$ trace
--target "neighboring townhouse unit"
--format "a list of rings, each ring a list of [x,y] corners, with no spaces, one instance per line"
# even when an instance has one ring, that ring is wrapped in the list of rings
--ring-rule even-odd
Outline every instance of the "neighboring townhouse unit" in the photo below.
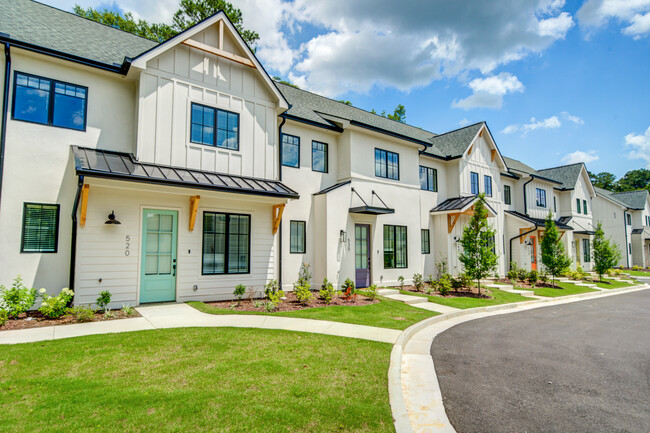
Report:
[[[521,162],[503,157],[484,121],[439,135],[271,80],[224,13],[219,13],[161,44],[28,0],[0,0],[0,41],[3,45],[3,114],[0,157],[0,285],[21,274],[28,285],[57,291],[68,285],[76,291],[75,304],[93,303],[102,289],[113,293],[113,306],[151,302],[227,299],[238,283],[260,291],[269,280],[278,278],[284,289],[291,289],[303,262],[312,265],[315,286],[326,277],[338,287],[349,277],[360,287],[397,284],[400,275],[408,281],[417,273],[436,276],[437,264],[445,262],[452,273],[462,272],[459,241],[480,192],[486,195],[489,222],[495,230],[494,251],[499,255],[498,274],[506,273],[511,261],[529,269],[540,269],[544,219],[550,210],[577,265],[590,269],[589,242],[597,212],[621,212],[620,221],[629,218],[629,256],[647,263],[649,212],[647,193],[642,207],[636,194],[623,195],[594,191],[583,164],[537,171]],[[617,230],[614,217],[605,226]]]
[[[610,197],[624,204],[627,208],[625,215],[625,220],[626,230],[630,231],[627,241],[627,253],[629,262],[628,266],[640,266],[645,268],[650,267],[650,193],[646,190],[625,192],[610,193]]]
[[[626,267],[632,266],[633,260],[632,247],[631,243],[632,237],[632,220],[629,211],[628,205],[619,199],[613,192],[601,188],[595,187],[596,196],[592,202],[595,226],[600,222],[607,237],[611,239],[618,247],[621,254],[618,265]]]

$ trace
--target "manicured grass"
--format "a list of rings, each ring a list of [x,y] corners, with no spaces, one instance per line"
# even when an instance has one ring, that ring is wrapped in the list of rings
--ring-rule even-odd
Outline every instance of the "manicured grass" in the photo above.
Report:
[[[201,302],[188,302],[189,305],[204,313],[215,314],[243,314],[268,315],[325,320],[402,330],[413,324],[440,313],[415,308],[400,302],[378,296],[380,303],[362,306],[336,306],[312,308],[298,311],[269,313],[261,312],[249,312],[235,311],[214,307]]]
[[[633,276],[649,276],[650,278],[650,272],[646,271],[638,271],[630,270],[626,270],[622,272],[629,274]]]
[[[531,299],[518,294],[500,290],[498,289],[489,289],[493,298],[494,299],[486,299],[467,297],[452,297],[448,298],[437,296],[432,296],[422,293],[416,293],[402,290],[401,293],[409,295],[422,296],[427,297],[430,302],[457,308],[464,309],[489,306],[531,300]]]
[[[539,296],[550,297],[556,297],[598,291],[598,290],[586,287],[578,286],[574,284],[570,283],[556,282],[556,286],[557,285],[562,288],[539,287],[534,289],[535,295]]]
[[[611,289],[615,289],[619,288],[628,287],[634,286],[635,284],[626,283],[609,279],[605,278],[603,278],[604,281],[608,281],[610,283],[596,283],[597,286],[601,288]]]
[[[2,431],[64,432],[75,431],[128,432],[325,432],[394,432],[387,386],[387,374],[391,344],[339,337],[277,330],[218,328],[185,328],[102,335],[1,347],[0,353],[0,423]]]

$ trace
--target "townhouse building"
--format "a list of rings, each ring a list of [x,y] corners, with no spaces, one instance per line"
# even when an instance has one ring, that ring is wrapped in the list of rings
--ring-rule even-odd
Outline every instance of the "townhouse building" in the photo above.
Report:
[[[458,243],[479,193],[486,194],[489,222],[496,231],[493,249],[499,254],[498,274],[505,274],[511,261],[530,269],[540,269],[540,241],[549,210],[562,233],[567,250],[579,264],[590,270],[589,242],[597,212],[620,212],[620,222],[629,217],[629,263],[648,262],[649,197],[610,193],[594,190],[583,164],[539,171],[502,155],[486,123],[482,122],[438,135],[272,80],[223,12],[217,14],[161,44],[28,0],[1,0],[0,35],[5,60],[2,65],[2,130],[0,150],[0,285],[21,274],[29,286],[45,287],[55,293],[67,285],[76,291],[75,304],[91,304],[102,289],[113,293],[113,304],[230,299],[235,285],[244,284],[259,291],[273,278],[290,290],[303,262],[312,266],[315,285],[326,277],[338,287],[349,277],[360,287],[397,284],[400,275],[410,280],[414,274],[436,275],[438,263],[445,262],[452,273],[461,272]],[[621,227],[608,220],[613,232]]]

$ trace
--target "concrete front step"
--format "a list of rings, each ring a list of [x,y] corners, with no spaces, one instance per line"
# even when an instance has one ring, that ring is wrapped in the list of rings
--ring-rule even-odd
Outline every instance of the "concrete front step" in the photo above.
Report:
[[[443,314],[451,313],[462,310],[460,309],[444,305],[431,302],[415,304],[412,306],[414,307],[430,311],[434,311]]]
[[[514,286],[513,285],[497,284],[488,284],[484,287],[502,290],[506,290],[511,291],[509,290],[514,290]]]
[[[385,296],[394,295],[400,294],[400,291],[396,289],[381,289],[376,292],[381,296]]]
[[[424,297],[399,294],[393,294],[395,295],[390,295],[386,296],[387,298],[395,300],[411,305],[415,304],[428,303],[428,299]]]
[[[514,289],[513,290],[509,290],[510,292],[519,294],[526,297],[535,296],[535,295],[534,291],[530,290],[526,290]]]

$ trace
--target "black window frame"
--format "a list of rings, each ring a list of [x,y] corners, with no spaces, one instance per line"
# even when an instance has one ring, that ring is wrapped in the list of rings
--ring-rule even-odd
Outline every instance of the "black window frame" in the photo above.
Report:
[[[511,191],[511,187],[508,185],[504,185],[504,204],[509,205],[513,204],[512,203]]]
[[[190,111],[190,126],[189,131],[190,139],[190,143],[216,148],[240,152],[241,124],[241,120],[240,113],[223,109],[213,106],[203,104],[196,102],[191,102]],[[213,127],[214,128],[213,135],[213,144],[209,144],[201,142],[193,141],[192,136],[192,130],[191,126],[196,122],[192,122],[193,108],[195,105],[204,108],[214,110]],[[219,125],[218,121],[220,112],[228,114],[234,114],[237,118],[237,148],[232,148],[218,145],[218,137]]]
[[[583,213],[584,215],[588,215],[587,202],[584,198],[583,200]]]
[[[202,242],[201,267],[201,275],[209,276],[214,275],[245,275],[251,273],[251,257],[252,253],[251,244],[252,233],[251,229],[252,223],[252,215],[248,214],[244,214],[210,211],[203,211],[201,240]],[[224,250],[224,272],[205,272],[204,260],[205,258],[205,218],[207,214],[221,215],[225,215],[226,219],[225,226],[226,230],[224,234],[225,241]],[[230,234],[230,216],[243,216],[248,217],[248,253],[247,272],[229,272]]]
[[[479,176],[478,172],[476,172],[470,171],[470,193],[474,195],[478,195],[480,193]],[[476,192],[474,191],[474,187],[476,184]]]
[[[312,151],[311,155],[312,171],[322,173],[328,173],[329,167],[329,147],[328,143],[323,142],[315,140],[312,140]],[[324,156],[325,166],[323,171],[314,169],[314,152],[324,152]],[[313,147],[316,144],[324,145],[324,150],[317,150]]]
[[[290,220],[289,241],[290,250],[290,254],[306,254],[306,221],[302,220]],[[293,250],[293,245],[291,241],[292,233],[292,229],[294,225],[297,227],[302,227],[302,250]]]
[[[429,167],[423,166],[419,166],[420,184],[420,189],[425,191],[438,192],[438,188],[437,169]],[[423,172],[425,173],[426,185],[423,186],[421,177]],[[429,176],[430,172],[433,179],[433,185],[429,185]]]
[[[407,226],[396,225],[392,225],[384,224],[382,232],[383,236],[383,247],[384,265],[384,269],[403,269],[408,268],[408,230]],[[404,231],[404,266],[398,266],[397,264],[397,228]],[[393,266],[386,266],[386,253],[387,255],[386,246],[386,230],[392,231],[393,243],[393,249],[392,253],[393,257]]]
[[[492,184],[492,177],[488,175],[484,175],[484,183],[485,195],[488,197],[492,197],[493,193]],[[488,184],[489,186],[489,192],[488,189]]]
[[[542,188],[536,188],[536,206],[542,208],[547,208],[546,194],[546,190]],[[541,198],[542,200],[543,198],[543,204],[542,202]]]
[[[375,168],[375,176],[386,179],[400,181],[400,170],[399,153],[393,152],[378,148],[375,148],[374,154]],[[389,177],[388,172],[388,156],[391,155],[396,156],[397,162],[397,177]],[[378,153],[379,151],[380,162],[380,166],[383,159],[386,173],[385,177],[380,174],[382,173],[378,173],[377,168]],[[381,156],[383,152],[383,157]]]
[[[590,239],[584,239],[583,237],[582,244],[583,242],[582,248],[583,246],[583,262],[586,263],[591,262],[591,244],[589,240]]]
[[[16,70],[14,72],[13,81],[12,107],[11,114],[12,120],[17,121],[65,129],[74,131],[85,132],[87,128],[87,121],[89,94],[89,88],[85,86],[73,83],[41,76]],[[50,82],[47,119],[48,119],[46,123],[24,119],[15,118],[16,100],[16,89],[18,80],[17,79],[18,75],[23,75],[41,80],[45,80]],[[85,98],[83,118],[83,128],[73,128],[54,124],[53,122],[55,103],[54,105],[56,83],[73,86],[84,89],[85,91]]]
[[[579,198],[576,198],[576,206],[577,214],[581,214],[581,203]]]
[[[430,233],[429,229],[421,229],[421,253],[424,254],[430,254]]]
[[[631,216],[629,213],[627,214],[626,215],[626,225],[630,226],[632,225]]]
[[[301,140],[299,136],[288,134],[282,133],[281,140],[281,165],[287,167],[296,168],[300,168],[301,164],[300,165],[300,160]],[[285,160],[284,153],[285,137],[289,137],[297,140],[297,144],[293,143],[286,142],[287,145],[293,146],[297,146],[297,161],[296,165],[287,164]]]
[[[20,250],[21,254],[54,254],[58,253],[58,243],[60,220],[60,204],[43,203],[29,202],[24,202],[23,205],[22,228],[21,229],[21,245]],[[56,207],[56,220],[54,238],[54,251],[48,251],[38,250],[36,251],[32,250],[26,251],[25,248],[25,242],[26,216],[27,206],[45,206]]]
[[[553,206],[554,212],[557,212],[556,197],[554,194],[553,199]]]

